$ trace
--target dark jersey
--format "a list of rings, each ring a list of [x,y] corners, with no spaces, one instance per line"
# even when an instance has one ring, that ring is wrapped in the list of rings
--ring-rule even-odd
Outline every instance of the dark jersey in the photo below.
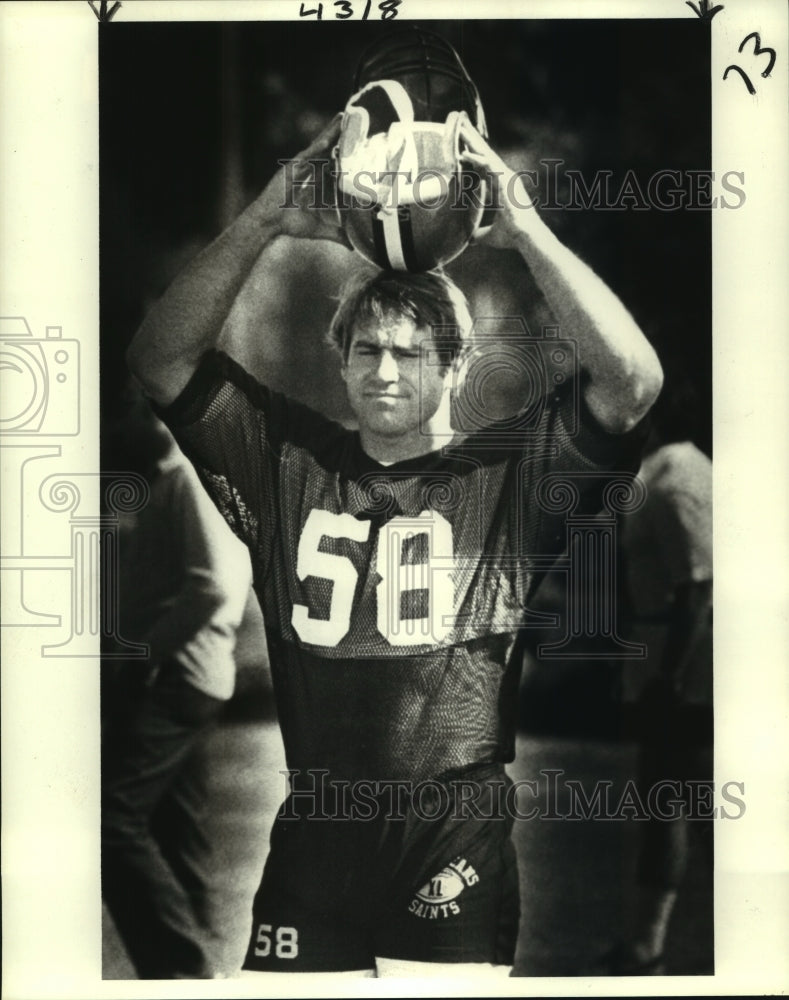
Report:
[[[177,401],[161,412],[229,524],[251,551],[255,587],[264,615],[280,723],[289,768],[328,770],[332,779],[422,779],[476,763],[509,760],[513,755],[521,638],[529,622],[528,602],[545,570],[565,546],[564,516],[547,512],[536,496],[547,475],[562,472],[584,473],[583,507],[596,510],[602,471],[637,467],[637,435],[613,436],[602,431],[589,416],[575,412],[579,398],[571,383],[548,398],[527,432],[513,439],[493,425],[436,452],[383,467],[363,452],[358,434],[259,384],[227,355],[211,350]]]

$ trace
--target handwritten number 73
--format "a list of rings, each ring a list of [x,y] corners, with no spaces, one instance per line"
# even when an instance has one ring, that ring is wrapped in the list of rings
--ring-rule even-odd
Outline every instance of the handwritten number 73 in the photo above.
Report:
[[[776,60],[776,51],[769,47],[762,47],[759,33],[755,31],[749,34],[743,39],[738,48],[738,52],[742,53],[745,46],[749,41],[753,40],[753,55],[757,56],[765,54],[769,55],[769,61],[766,68],[761,72],[761,76],[765,78],[769,76],[772,70]],[[746,72],[739,66],[735,64],[730,64],[723,73],[723,79],[726,80],[730,72],[733,70],[740,74],[740,76],[751,95],[755,94],[756,90]]]

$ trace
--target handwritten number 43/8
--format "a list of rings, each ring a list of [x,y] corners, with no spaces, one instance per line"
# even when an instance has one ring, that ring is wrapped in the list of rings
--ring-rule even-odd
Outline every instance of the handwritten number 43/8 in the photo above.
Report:
[[[743,39],[738,48],[738,52],[742,53],[744,48],[749,41],[753,41],[753,56],[766,55],[770,57],[765,69],[760,73],[763,78],[769,77],[776,60],[776,51],[769,47],[762,47],[759,33],[755,31],[749,34]],[[726,80],[731,71],[737,71],[751,95],[755,94],[756,90],[746,72],[739,66],[731,63],[724,72],[722,79]]]
[[[355,6],[348,0],[334,0],[330,7],[334,9],[334,19],[346,20],[354,16],[357,11],[361,11],[361,20],[367,20],[370,14],[372,6],[372,0],[360,0]],[[398,8],[401,4],[402,0],[383,0],[376,5],[382,21],[397,18]],[[300,6],[300,17],[314,17],[318,20],[323,20],[324,3],[308,4],[302,2]]]

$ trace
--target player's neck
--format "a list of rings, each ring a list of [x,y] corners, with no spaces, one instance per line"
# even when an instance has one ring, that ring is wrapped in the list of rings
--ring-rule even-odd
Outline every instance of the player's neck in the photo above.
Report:
[[[437,450],[444,444],[448,443],[446,435],[437,440],[420,435],[417,440],[411,436],[394,438],[360,432],[360,438],[363,451],[371,458],[380,464],[386,466],[427,454]]]
[[[363,451],[381,465],[390,465],[432,453],[449,444],[453,437],[453,429],[448,419],[437,415],[431,421],[412,431],[399,435],[387,435],[375,433],[368,428],[360,427],[360,440]]]

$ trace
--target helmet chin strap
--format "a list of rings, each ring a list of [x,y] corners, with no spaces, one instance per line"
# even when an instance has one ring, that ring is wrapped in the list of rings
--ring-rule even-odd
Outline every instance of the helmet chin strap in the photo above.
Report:
[[[398,81],[382,80],[369,84],[350,99],[344,113],[341,136],[336,155],[340,189],[357,199],[361,205],[391,212],[404,205],[412,204],[418,199],[426,204],[446,193],[447,180],[460,169],[460,125],[468,117],[464,111],[450,111],[444,123],[415,122],[411,101],[404,87]],[[389,108],[382,107],[381,94],[390,102]]]
[[[386,269],[415,272],[441,267],[463,252],[481,223],[489,181],[461,160],[461,125],[468,121],[484,130],[484,119],[476,90],[453,48],[437,36],[417,29],[405,32],[375,50],[375,55],[362,63],[364,81],[349,100],[344,111],[339,140],[334,152],[338,222],[351,246],[368,261]]]
[[[350,99],[344,113],[338,152],[339,166],[339,183],[342,190],[356,198],[364,206],[382,205],[388,208],[394,207],[393,181],[398,180],[397,189],[403,175],[413,178],[419,169],[418,156],[413,134],[414,117],[412,103],[404,87],[396,81],[384,80],[370,83]]]

